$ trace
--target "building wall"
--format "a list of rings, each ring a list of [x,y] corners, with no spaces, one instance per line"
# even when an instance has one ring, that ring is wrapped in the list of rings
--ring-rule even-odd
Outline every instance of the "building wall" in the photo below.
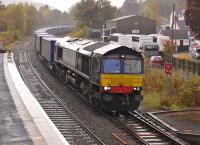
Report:
[[[106,23],[106,28],[110,28],[117,27],[117,23],[118,22],[108,21]]]
[[[136,17],[132,17],[118,21],[117,24],[117,33],[130,34],[142,34],[146,35],[151,34],[155,34],[156,32],[156,22],[153,20],[139,16],[134,16]]]
[[[155,34],[156,32],[156,22],[154,20],[140,16],[134,16],[132,17],[131,17],[115,21],[107,21],[106,26],[106,32],[107,32],[112,28],[116,28],[115,33],[132,34],[142,34],[146,35],[151,34]]]

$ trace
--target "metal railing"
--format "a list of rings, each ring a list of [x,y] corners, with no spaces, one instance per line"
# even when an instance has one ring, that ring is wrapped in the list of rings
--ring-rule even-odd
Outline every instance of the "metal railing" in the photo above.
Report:
[[[163,57],[165,61],[166,62],[170,62],[172,59],[172,63],[173,67],[176,71],[180,70],[191,73],[194,75],[200,76],[200,62],[196,62],[191,60],[180,59],[175,57],[170,58],[172,57],[168,54],[164,54]]]

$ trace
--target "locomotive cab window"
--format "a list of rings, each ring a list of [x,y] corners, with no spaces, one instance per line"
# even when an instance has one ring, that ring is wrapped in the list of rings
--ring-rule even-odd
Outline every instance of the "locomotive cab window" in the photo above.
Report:
[[[117,59],[104,59],[103,62],[103,73],[120,73],[121,67],[121,61]]]
[[[102,73],[109,74],[120,74],[118,73],[123,74],[142,74],[143,72],[143,68],[142,70],[143,65],[143,61],[141,59],[137,58],[120,58],[122,59],[118,58],[119,59],[115,58],[105,58],[107,59],[103,59],[102,64]]]
[[[94,81],[98,83],[99,82],[99,78],[100,66],[100,61],[96,59],[94,59],[92,65],[92,76],[94,80]]]
[[[94,59],[96,60],[93,61],[93,65],[94,71],[95,73],[99,73],[100,71],[100,65],[99,60]]]
[[[142,73],[142,61],[139,59],[134,59],[132,60],[125,60],[124,63],[124,73],[129,73],[138,74]]]

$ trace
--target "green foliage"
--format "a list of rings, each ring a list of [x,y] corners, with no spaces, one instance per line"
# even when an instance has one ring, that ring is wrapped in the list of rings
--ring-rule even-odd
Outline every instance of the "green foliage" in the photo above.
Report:
[[[139,7],[140,9],[139,5],[141,5],[135,0],[125,0],[122,6],[119,10],[119,16],[134,15],[139,13]]]
[[[191,29],[196,35],[197,38],[200,38],[200,23],[199,19],[200,11],[200,4],[199,0],[187,0],[187,9],[185,13],[185,16],[187,25],[189,25]]]
[[[1,16],[0,23],[0,32],[1,30],[0,37],[0,41],[3,41],[5,45],[9,45],[8,44],[20,39],[21,38],[26,35],[30,35],[33,31],[37,22],[36,17],[36,13],[37,11],[34,6],[26,4],[25,5],[21,4],[17,4],[19,5],[9,5],[8,7],[4,7],[4,8],[0,10],[0,18]]]
[[[48,6],[41,7],[39,11],[37,11],[35,7],[33,5],[25,4],[17,4],[9,5],[6,7],[3,5],[1,5],[1,0],[0,3],[0,41],[4,42],[5,46],[17,40],[19,40],[26,36],[32,35],[35,28],[38,25],[56,25],[63,24],[67,25],[71,24],[72,19],[68,13],[61,13],[60,11],[56,10],[49,10]]]
[[[162,70],[156,69],[151,69],[145,74],[144,85],[144,101],[142,104],[149,108],[155,109],[164,108],[170,108],[176,110],[181,108],[194,107],[199,107],[200,105],[200,77],[194,77],[190,80],[185,81],[182,77],[180,72],[174,72],[171,78],[171,88],[172,88],[170,96],[166,96],[166,76]]]
[[[86,26],[90,28],[101,28],[102,26],[105,22],[106,21],[115,17],[116,17],[117,11],[116,7],[111,6],[110,1],[106,0],[81,0],[81,2],[77,3],[71,10],[71,12],[74,16],[75,20],[77,21],[78,25],[82,25]]]
[[[181,98],[180,99],[181,103],[185,105],[186,106],[190,106],[188,107],[194,106],[196,107],[200,105],[200,98],[199,100],[200,96],[200,77],[196,77],[192,78],[192,79],[185,82],[182,87],[180,93]]]
[[[144,86],[145,90],[151,91],[153,92],[160,93],[164,91],[165,89],[165,84],[164,86],[163,82],[166,82],[166,77],[162,72],[162,70],[156,69],[152,69],[147,73],[145,73]]]
[[[8,31],[4,32],[1,32],[0,35],[0,41],[5,43],[3,44],[6,45],[7,45],[14,42],[15,41],[19,40],[23,38],[23,34],[18,31]]]
[[[167,54],[172,54],[175,50],[175,43],[173,46],[171,41],[165,41],[163,42],[164,48],[164,52]]]
[[[170,0],[147,0],[144,2],[140,3],[140,12],[139,12],[140,14],[145,16],[150,17],[152,16],[152,6],[156,4],[157,6],[157,10],[158,16],[164,17],[167,18],[169,17],[172,11],[172,1]],[[174,0],[176,4],[176,9],[181,9],[185,8],[186,3],[185,0]]]
[[[164,95],[157,93],[153,92],[151,93],[145,92],[143,94],[144,96],[144,100],[143,100],[141,105],[147,109],[149,110],[149,109],[153,110],[157,110],[163,107],[161,105],[161,100],[163,96]]]
[[[68,35],[78,38],[89,38],[90,34],[88,28],[84,26],[78,26],[74,29],[75,30]]]
[[[48,26],[54,25],[52,26],[59,25],[72,25],[73,23],[72,16],[68,13],[64,12],[62,13],[61,11],[57,10],[52,10],[48,7],[50,6],[44,5],[46,6],[40,7],[40,8],[38,12],[37,13],[37,18],[39,27],[40,25],[45,26],[43,25]]]

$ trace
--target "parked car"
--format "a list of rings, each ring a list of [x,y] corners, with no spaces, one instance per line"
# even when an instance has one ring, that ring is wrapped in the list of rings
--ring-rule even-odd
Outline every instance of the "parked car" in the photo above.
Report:
[[[152,56],[150,59],[150,64],[152,67],[157,66],[164,66],[164,61],[162,57],[160,56]]]
[[[200,57],[200,45],[199,47],[195,46],[197,47],[193,47],[191,51],[191,56],[196,59],[199,59]]]

